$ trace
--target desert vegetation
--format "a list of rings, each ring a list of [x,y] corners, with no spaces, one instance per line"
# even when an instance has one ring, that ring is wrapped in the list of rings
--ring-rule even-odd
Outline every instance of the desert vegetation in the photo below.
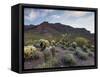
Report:
[[[84,37],[76,36],[78,37],[71,38],[71,34],[65,33],[66,34],[61,34],[60,37],[62,38],[55,37],[49,38],[45,37],[43,38],[39,36],[38,37],[40,38],[36,39],[32,38],[27,38],[29,39],[24,41],[25,45],[24,48],[24,57],[25,63],[24,61],[24,66],[26,69],[37,68],[44,68],[61,67],[80,66],[78,65],[82,66],[89,65],[93,64],[91,65],[95,64],[89,60],[93,59],[94,55],[94,45],[90,43],[89,39],[88,39]],[[53,39],[54,38],[56,39]]]

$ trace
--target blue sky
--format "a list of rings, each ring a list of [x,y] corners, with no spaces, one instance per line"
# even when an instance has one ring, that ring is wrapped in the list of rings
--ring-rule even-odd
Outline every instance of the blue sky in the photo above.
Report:
[[[80,28],[84,28],[88,30],[92,33],[94,33],[94,12],[80,11],[76,11],[62,10],[54,10],[48,9],[50,10],[46,9],[37,9],[29,8],[25,8],[24,11],[24,25],[28,25],[32,24],[37,25],[45,21],[49,22],[50,23],[61,23],[67,25],[69,25],[73,27]]]

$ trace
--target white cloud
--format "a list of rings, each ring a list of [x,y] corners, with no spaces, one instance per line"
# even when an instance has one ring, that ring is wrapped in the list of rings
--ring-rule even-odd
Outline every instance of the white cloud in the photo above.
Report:
[[[45,17],[46,16],[50,13],[54,11],[55,10],[51,10],[45,9],[46,10],[40,9],[43,11],[37,13],[40,13],[41,17]]]
[[[73,20],[67,19],[63,21],[64,24],[68,24],[72,26],[73,27],[80,28],[84,28],[88,30],[92,33],[94,33],[94,15],[86,17],[83,17],[85,18],[81,17],[77,19],[76,17],[76,20]]]
[[[79,17],[84,16],[89,12],[77,11],[65,11],[65,13],[64,14],[68,16]]]
[[[80,11],[77,11],[70,13],[74,16],[78,17],[83,16],[87,14],[87,12]]]
[[[48,9],[50,10],[46,9],[43,11],[49,13],[55,11],[53,10],[52,10]]]
[[[60,16],[58,15],[52,15],[53,18],[60,18]]]
[[[35,11],[31,9],[25,16],[25,19],[30,21],[35,20],[38,16],[38,12],[35,12]],[[27,10],[26,9],[26,11],[27,11]]]

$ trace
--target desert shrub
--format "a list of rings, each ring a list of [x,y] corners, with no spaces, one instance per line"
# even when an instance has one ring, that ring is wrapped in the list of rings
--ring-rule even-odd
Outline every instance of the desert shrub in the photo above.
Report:
[[[52,46],[52,48],[50,50],[52,54],[53,58],[55,56],[57,51],[56,52],[55,46]]]
[[[87,48],[85,52],[89,53],[90,52],[92,51],[88,48]]]
[[[84,44],[82,47],[83,51],[88,53],[88,49]]]
[[[40,48],[40,44],[39,40],[34,40],[33,43],[34,46],[38,48]]]
[[[66,48],[70,51],[75,51],[75,48],[71,47]]]
[[[62,48],[62,49],[66,50],[66,49],[68,46],[67,47],[68,43],[64,41],[60,41],[58,45],[57,46]]]
[[[41,68],[47,68],[56,67],[60,64],[59,63],[57,58],[52,58],[50,59],[46,62],[39,66]]]
[[[62,34],[62,37],[59,42],[64,45],[65,45],[66,42],[67,44],[69,37],[68,39],[68,34],[66,33],[67,34]]]
[[[75,58],[73,54],[69,54],[69,53],[65,55],[64,55],[61,60],[64,65],[69,65],[69,66],[77,64],[76,63],[76,62]]]
[[[64,45],[62,45],[61,48],[65,50],[68,48]]]
[[[81,59],[84,60],[88,59],[88,53],[84,52],[80,47],[77,47],[76,50],[75,54]]]
[[[66,48],[69,47],[70,47],[70,42],[66,42],[65,44]]]
[[[59,40],[56,40],[55,42],[55,46],[58,46],[60,44]]]
[[[94,56],[94,52],[88,52],[88,56],[93,57]]]
[[[67,49],[66,45],[62,44],[60,44],[57,46],[65,50]]]
[[[91,48],[89,48],[85,46],[83,46],[83,51],[87,53],[89,57],[90,56],[94,56],[94,52],[91,51]]]
[[[56,42],[56,46],[58,46],[60,44],[57,40]]]
[[[24,46],[24,57],[25,59],[29,59],[33,57],[33,53],[34,54],[34,56],[37,51],[37,49],[33,46]]]
[[[84,52],[92,54],[91,52],[91,48],[89,48],[85,46],[82,47],[82,48]]]
[[[50,64],[55,67],[56,66],[60,65],[59,64],[59,62],[57,58],[55,57],[53,58],[52,58],[47,62]]]
[[[79,46],[88,45],[88,40],[85,38],[81,37],[77,37],[76,36],[75,41]]]
[[[38,43],[38,40],[34,40],[33,42],[33,46],[34,45]]]
[[[91,45],[90,40],[87,46],[89,48],[91,48]]]
[[[30,40],[25,41],[24,45],[26,46],[31,45],[33,44],[33,40],[30,39]]]
[[[60,44],[64,46],[61,48],[65,49],[70,46],[71,41],[72,43],[71,34],[64,33],[66,34],[62,34],[62,37],[59,41]]]
[[[41,55],[39,51],[35,52],[32,54],[32,59],[36,60],[40,58]]]
[[[44,56],[45,63],[46,62],[50,59],[52,58],[52,51],[51,53],[50,48],[46,48],[43,52]]]

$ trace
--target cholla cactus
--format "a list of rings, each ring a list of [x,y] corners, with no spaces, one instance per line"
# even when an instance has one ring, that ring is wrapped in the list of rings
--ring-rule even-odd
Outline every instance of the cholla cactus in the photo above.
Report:
[[[51,46],[55,46],[56,44],[55,40],[52,40],[51,42]]]
[[[48,48],[50,44],[48,40],[42,39],[38,40],[40,41],[41,50],[44,50],[47,46]]]
[[[38,51],[37,50],[34,46],[24,46],[24,57],[25,59],[29,59],[32,58],[33,54]]]
[[[77,43],[76,42],[72,42],[71,45],[74,49],[75,48],[77,47]]]
[[[55,57],[56,53],[55,45],[54,47],[53,45],[51,49],[50,49],[52,53],[52,56]]]
[[[52,57],[52,52],[50,51],[51,47],[46,47],[43,52],[44,56],[44,59],[46,63],[49,59],[53,58]]]
[[[71,34],[70,34],[64,33],[66,34],[62,34],[62,39],[60,41],[61,44],[67,46],[70,41],[70,38]]]
[[[91,45],[91,51],[94,52],[95,50],[95,46],[93,45]]]
[[[94,48],[94,45],[91,45],[92,48]]]
[[[66,33],[61,35],[63,36],[61,37],[65,37],[69,34]]]

